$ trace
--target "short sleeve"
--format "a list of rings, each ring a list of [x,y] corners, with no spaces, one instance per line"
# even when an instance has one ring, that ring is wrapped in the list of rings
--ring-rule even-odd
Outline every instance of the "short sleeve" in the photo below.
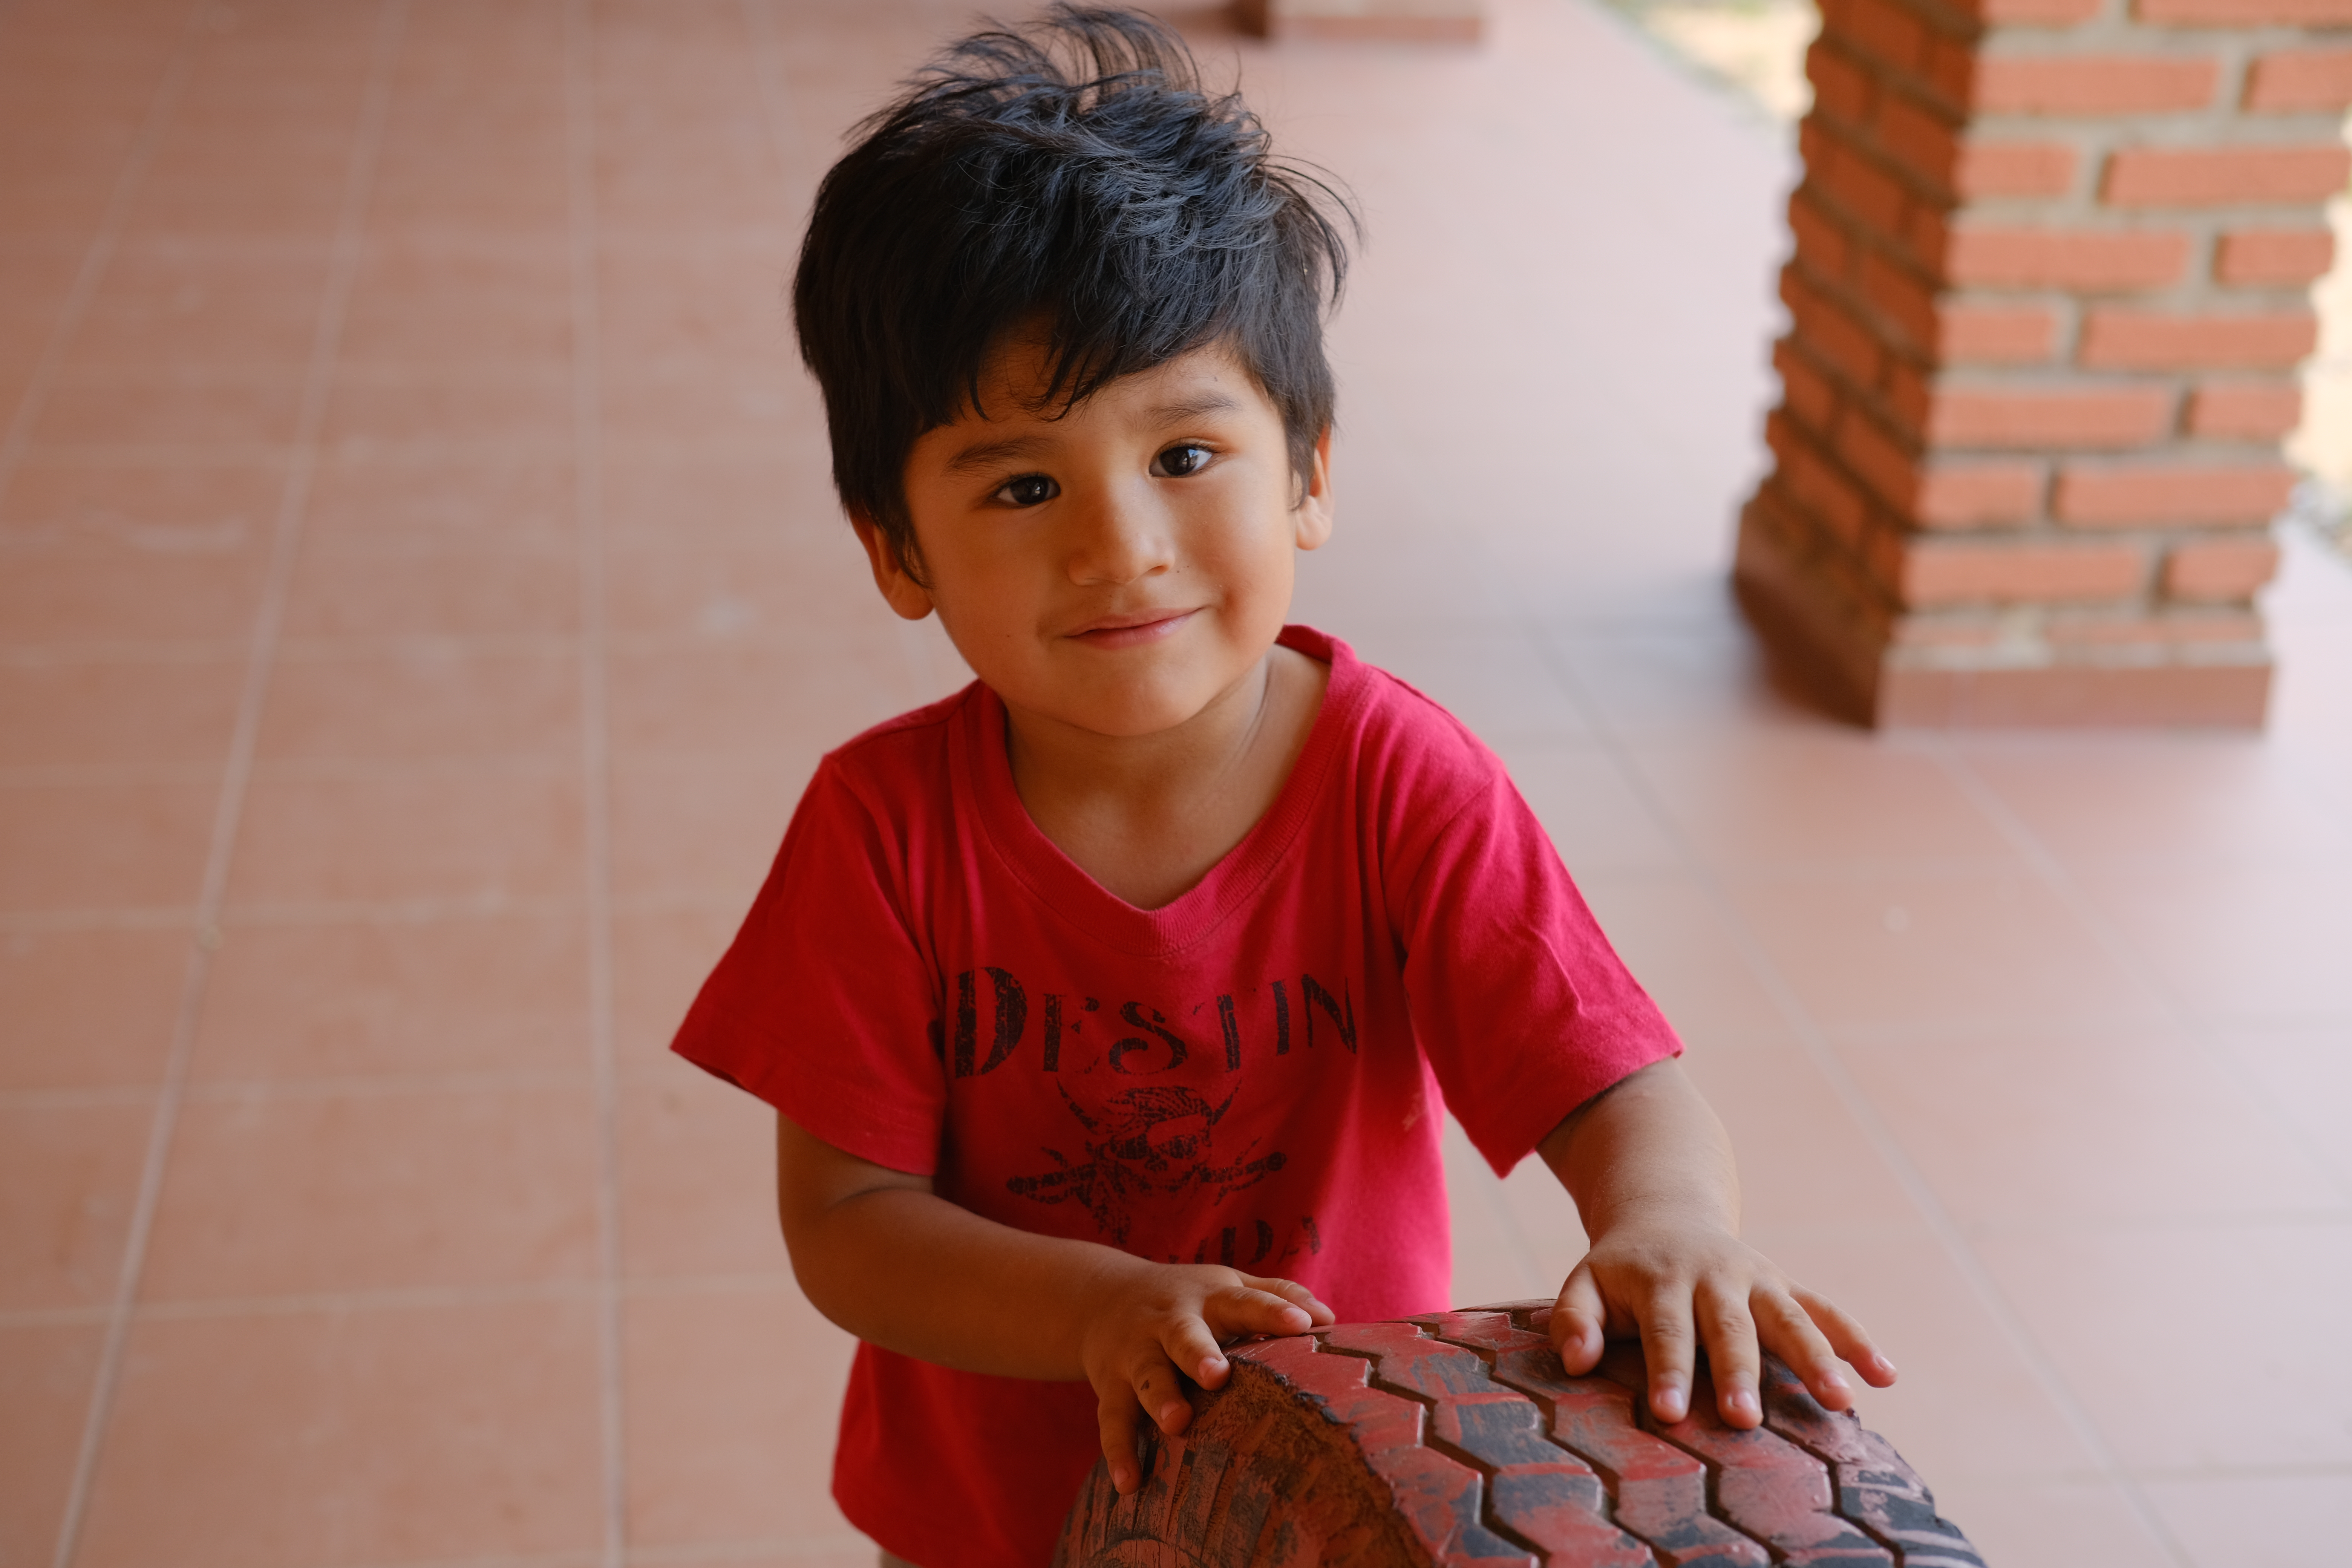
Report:
[[[1421,846],[1405,879],[1398,921],[1405,941],[1404,972],[1415,1032],[1450,1109],[1496,1173],[1507,1173],[1576,1107],[1643,1066],[1681,1053],[1681,1044],[1660,1011],[1619,960],[1538,821],[1490,754],[1484,780]]]
[[[731,946],[705,984],[672,1046],[677,1054],[770,1103],[810,1134],[854,1156],[896,1170],[929,1176],[938,1161],[947,1089],[938,1047],[940,997],[906,910],[906,849],[886,819],[861,798],[834,758],[825,760],[803,797],[768,879]]]

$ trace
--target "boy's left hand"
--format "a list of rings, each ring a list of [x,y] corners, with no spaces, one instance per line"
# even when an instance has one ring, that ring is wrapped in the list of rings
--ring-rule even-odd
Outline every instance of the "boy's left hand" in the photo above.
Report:
[[[1874,1388],[1892,1385],[1897,1372],[1855,1321],[1825,1299],[1794,1283],[1779,1268],[1707,1216],[1687,1213],[1620,1213],[1565,1282],[1551,1316],[1550,1335],[1570,1374],[1588,1373],[1600,1362],[1607,1338],[1639,1336],[1645,1355],[1650,1408],[1662,1424],[1687,1415],[1698,1350],[1706,1352],[1720,1416],[1734,1428],[1753,1428],[1763,1419],[1759,1390],[1759,1344],[1786,1363],[1823,1406],[1837,1411],[1852,1406],[1854,1391],[1838,1364],[1843,1359]]]

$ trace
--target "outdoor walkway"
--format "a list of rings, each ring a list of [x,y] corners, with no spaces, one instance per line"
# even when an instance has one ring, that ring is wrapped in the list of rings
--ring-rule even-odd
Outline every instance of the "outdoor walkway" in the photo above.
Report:
[[[839,132],[964,11],[882,0],[17,0],[0,13],[0,1563],[119,1568],[869,1563],[824,1492],[844,1340],[798,1299],[772,1226],[766,1115],[664,1055],[667,1035],[752,892],[820,752],[961,679],[933,628],[902,629],[877,601],[827,489],[822,426],[779,305],[799,218]],[[2352,1506],[2352,572],[2298,545],[2275,609],[2286,670],[2270,737],[1878,738],[1830,725],[1775,692],[1723,595],[1730,517],[1758,469],[1787,153],[1779,135],[1581,0],[1505,0],[1486,49],[1242,47],[1246,83],[1287,144],[1360,192],[1373,235],[1341,324],[1340,537],[1306,569],[1299,612],[1452,705],[1504,753],[1632,964],[1667,1007],[1739,1143],[1756,1239],[1865,1317],[1906,1374],[1864,1405],[2001,1568],[2308,1568],[2342,1558]],[[1465,1167],[1457,1300],[1549,1294],[1580,1245],[1563,1199]]]

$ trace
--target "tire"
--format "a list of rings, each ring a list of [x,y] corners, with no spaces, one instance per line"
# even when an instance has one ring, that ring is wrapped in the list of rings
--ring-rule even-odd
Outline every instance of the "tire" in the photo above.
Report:
[[[1781,1363],[1767,1358],[1764,1427],[1742,1433],[1721,1424],[1702,1367],[1688,1419],[1663,1428],[1636,1405],[1643,1369],[1638,1346],[1615,1343],[1593,1375],[1566,1376],[1545,1332],[1550,1302],[1516,1302],[1390,1322],[1354,1324],[1234,1346],[1227,1386],[1193,1395],[1194,1420],[1177,1439],[1145,1429],[1143,1489],[1121,1500],[1098,1461],[1068,1515],[1054,1568],[1984,1568],[1980,1556],[1937,1510],[1926,1485],[1883,1438],[1817,1404]]]

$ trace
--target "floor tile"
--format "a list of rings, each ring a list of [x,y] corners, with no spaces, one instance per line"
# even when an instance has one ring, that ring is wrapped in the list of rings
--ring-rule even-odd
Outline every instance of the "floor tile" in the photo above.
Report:
[[[1746,1224],[1760,1227],[1801,1227],[1809,1224],[1874,1225],[1915,1223],[1919,1216],[1900,1182],[1842,1100],[1833,1085],[1796,1044],[1775,1041],[1738,1049],[1693,1051],[1684,1069],[1723,1120],[1738,1157]]]
[[[1910,1025],[1958,1026],[2039,1020],[2154,1022],[2165,1016],[2162,1001],[2105,948],[2069,905],[2026,875],[1945,877],[1888,872],[1807,879],[1746,877],[1730,883],[1727,895],[1744,924],[1815,1020],[1834,1029]]]
[[[0,769],[221,763],[226,753],[247,675],[246,661],[232,658],[136,660],[41,658],[38,654],[0,661]]]
[[[1541,647],[1517,630],[1436,633],[1376,628],[1354,645],[1360,657],[1403,680],[1440,704],[1491,746],[1518,739],[1559,740],[1585,737],[1590,728],[1576,700],[1548,668]]]
[[[1790,1025],[1778,1002],[1753,967],[1739,932],[1729,925],[1706,888],[1685,874],[1584,872],[1570,866],[1605,933],[1630,972],[1655,1001],[1692,1050],[1710,1050],[1762,1037],[1786,1037]]]
[[[1673,870],[1684,864],[1684,853],[1614,755],[1589,741],[1506,739],[1494,743],[1520,794],[1537,816],[1572,876],[1597,870]]]
[[[2273,1105],[2190,1039],[2168,1028],[2076,1027],[2000,1032],[1956,1031],[1913,1038],[1842,1040],[1838,1054],[1952,1213],[1964,1223],[2032,1225],[2341,1211],[2352,1194],[2277,1117]]]
[[[0,1561],[28,1563],[51,1561],[86,1421],[104,1331],[99,1324],[0,1327]]]
[[[331,450],[348,452],[383,448],[484,452],[506,447],[557,455],[567,449],[572,437],[570,377],[563,369],[501,371],[496,374],[423,378],[347,375],[334,387],[321,437]]]
[[[788,1283],[766,1289],[636,1294],[626,1304],[627,1400],[631,1415],[629,1512],[632,1543],[648,1546],[764,1539],[847,1548],[857,1539],[829,1497],[830,1458],[853,1341],[816,1314]]]
[[[19,784],[0,787],[0,910],[37,910],[187,908],[199,897],[219,785],[214,780],[174,775],[148,782],[100,779],[57,784]]]
[[[375,770],[342,777],[264,772],[253,779],[229,891],[231,905],[366,905],[424,900],[459,903],[489,913],[516,900],[574,898],[581,889],[580,785],[577,768],[481,764]]]
[[[669,1045],[706,978],[732,941],[742,920],[745,908],[708,904],[625,910],[614,919],[614,1032],[622,1060],[635,1067],[665,1063]]]
[[[828,749],[917,704],[908,668],[893,628],[878,620],[860,644],[813,658],[809,647],[733,637],[629,648],[614,652],[609,662],[611,731],[616,756],[624,757],[771,750],[793,736]]]
[[[312,350],[327,277],[328,255],[313,247],[230,250],[185,245],[151,244],[130,249],[113,258],[78,326],[63,367],[68,374],[229,365],[299,376]]]
[[[19,930],[0,937],[0,1092],[129,1086],[159,1082],[185,989],[192,933],[175,929]]]
[[[51,389],[34,428],[33,439],[47,448],[116,450],[155,447],[194,452],[210,447],[268,449],[294,439],[302,396],[299,367],[290,364],[253,374],[217,372],[168,379],[153,374],[89,373],[58,383]]]
[[[577,553],[568,538],[539,542],[489,532],[472,548],[443,548],[441,534],[394,526],[369,529],[361,539],[349,528],[321,529],[296,572],[285,627],[297,653],[312,638],[449,637],[560,639],[575,636],[581,616]]]
[[[576,547],[572,523],[573,489],[568,467],[556,457],[506,453],[460,456],[444,453],[406,460],[347,456],[320,463],[311,498],[307,535],[318,555],[344,549],[374,552],[407,548],[457,549],[510,546],[560,552]],[[336,606],[332,570],[306,558],[296,610],[305,616],[319,616]],[[353,636],[380,629],[386,609],[353,609],[358,621],[307,619],[299,623],[310,632],[345,631]],[[398,630],[460,629],[412,624],[397,563],[385,568]],[[430,586],[430,598],[471,604],[471,588],[444,580]],[[518,631],[538,629],[523,605],[517,604]]]
[[[2168,1543],[2119,1481],[2050,1480],[2008,1483],[1963,1478],[1935,1487],[1939,1510],[1960,1526],[1988,1562],[2007,1568],[2137,1568],[2177,1561]],[[2229,1568],[2236,1560],[2225,1558],[2210,1564],[2198,1559],[2197,1568]]]
[[[1700,860],[1722,867],[1920,864],[2019,869],[2020,857],[1930,756],[1865,735],[1832,731],[1633,742],[1632,761],[1648,793]]]
[[[2352,1529],[2352,1470],[2329,1474],[2300,1474],[2154,1480],[2147,1488],[2156,1506],[2199,1568],[2301,1568],[2348,1546],[2347,1531]]]
[[[153,1095],[117,1095],[97,1100],[18,1100],[0,1106],[0,1308],[15,1310],[98,1306],[111,1300],[120,1280],[123,1253],[153,1121]]]
[[[744,752],[717,755],[628,758],[614,767],[613,850],[614,888],[623,899],[685,898],[746,908],[766,876],[817,758],[811,747],[798,752]]]
[[[192,1071],[200,1080],[582,1069],[588,1061],[588,994],[585,921],[577,912],[280,925],[231,924],[214,958]]]
[[[98,1469],[79,1562],[89,1568],[140,1568],[164,1560],[191,1568],[307,1568],[593,1550],[600,1534],[595,1317],[585,1303],[520,1301],[394,1310],[353,1310],[151,1320],[134,1329],[113,1424]]]
[[[776,1215],[775,1112],[752,1097],[675,1058],[634,1073],[623,1089],[618,1120],[623,1191],[622,1230],[625,1268],[631,1278],[761,1275],[784,1277],[790,1268]]]
[[[595,1267],[594,1147],[588,1087],[582,1073],[570,1085],[478,1079],[471,1082],[253,1089],[225,1088],[195,1093],[183,1108],[142,1286],[146,1300],[163,1301],[509,1285],[590,1278]]]
[[[2338,1022],[2267,1028],[2240,1027],[2225,1033],[2230,1051],[2249,1075],[2272,1114],[2286,1120],[2302,1133],[2302,1145],[2330,1167],[2340,1183],[2352,1183],[2352,1143],[2343,1134],[2352,1124],[2352,1029]]]
[[[2352,1283],[2352,1222],[2341,1220],[2002,1233],[1979,1240],[1977,1249],[2115,1448],[2134,1468],[2174,1469],[2341,1467],[2352,1464],[2352,1430],[2341,1415],[2352,1398],[2352,1372],[2315,1348],[2329,1341]],[[2216,1369],[2201,1381],[2187,1373],[2190,1366]]]
[[[464,758],[530,758],[551,763],[574,762],[581,748],[580,661],[568,647],[533,652],[473,650],[441,640],[416,640],[384,657],[298,655],[278,660],[256,752],[266,763],[337,760],[410,763]]]
[[[2342,943],[2335,934],[2352,928],[2352,874],[2316,856],[2299,867],[2266,866],[2243,861],[2193,869],[2122,870],[2084,875],[2082,886],[2173,993],[2209,1017],[2281,1021],[2334,1019],[2352,1024],[2352,966],[2342,963]]]

